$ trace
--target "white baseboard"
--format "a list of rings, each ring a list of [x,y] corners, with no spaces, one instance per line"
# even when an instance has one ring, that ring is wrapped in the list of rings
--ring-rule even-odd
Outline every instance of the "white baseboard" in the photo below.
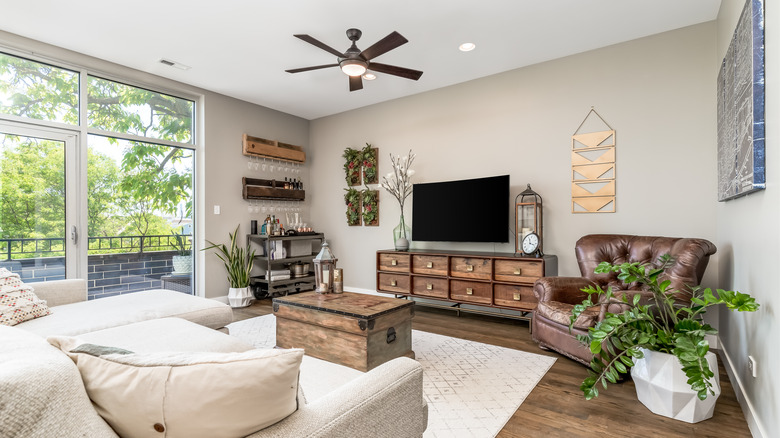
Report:
[[[734,364],[725,349],[720,349],[719,351],[728,375],[734,389],[736,397],[742,409],[749,428],[753,437],[758,438],[767,438],[770,436],[765,433],[764,428],[755,414],[755,410],[751,401],[744,392],[744,385],[734,367]],[[718,345],[721,344],[718,337]]]
[[[220,296],[212,298],[210,298],[214,300],[225,304],[229,304],[228,297],[228,295],[223,295],[225,296]]]

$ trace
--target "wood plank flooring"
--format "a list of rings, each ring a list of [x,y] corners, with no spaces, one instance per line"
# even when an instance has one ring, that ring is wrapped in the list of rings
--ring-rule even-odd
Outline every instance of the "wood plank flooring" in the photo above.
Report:
[[[550,438],[557,437],[724,437],[734,438],[751,436],[745,418],[737,401],[723,364],[719,359],[720,378],[722,393],[718,400],[713,418],[696,424],[690,424],[654,415],[637,400],[633,383],[629,380],[600,391],[600,397],[586,402],[578,386],[587,375],[586,368],[578,363],[556,353],[542,350],[533,342],[528,330],[528,322],[464,313],[459,317],[452,311],[417,306],[413,322],[413,329],[556,357],[557,361],[515,413],[499,434],[499,438],[540,437]],[[243,309],[234,309],[235,321],[272,313],[271,300],[265,299]]]

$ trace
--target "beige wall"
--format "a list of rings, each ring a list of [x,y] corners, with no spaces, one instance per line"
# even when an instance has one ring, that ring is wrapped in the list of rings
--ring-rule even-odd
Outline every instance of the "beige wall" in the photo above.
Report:
[[[375,289],[375,250],[392,248],[392,229],[398,223],[399,209],[396,200],[385,191],[380,194],[380,227],[347,227],[345,218],[342,150],[369,142],[380,149],[380,176],[390,171],[389,153],[404,154],[411,148],[417,154],[415,182],[428,182],[506,174],[511,175],[511,201],[529,183],[544,199],[544,226],[545,252],[558,255],[560,275],[579,275],[574,255],[574,244],[580,236],[591,233],[622,233],[701,237],[715,241],[715,101],[712,86],[715,80],[715,27],[713,22],[657,35],[445,88],[312,121],[310,142],[312,163],[311,199],[317,228],[324,231],[345,272],[347,289]],[[617,133],[617,212],[613,214],[572,214],[570,202],[570,138],[593,105]],[[413,247],[514,252],[514,244],[413,243]],[[507,226],[477,212],[463,211],[461,217],[441,219],[459,221],[465,226]],[[717,280],[717,255],[709,267],[705,282]],[[374,85],[398,79],[381,77]],[[407,203],[405,216],[411,218],[411,202]]]
[[[766,7],[765,26],[766,70],[766,164],[767,186],[766,190],[717,205],[718,230],[717,239],[720,255],[719,284],[723,287],[751,293],[762,306],[756,314],[735,314],[720,308],[719,329],[722,346],[732,365],[732,380],[739,397],[754,436],[774,437],[780,429],[780,380],[776,372],[780,357],[780,351],[777,347],[780,336],[780,326],[777,322],[777,308],[780,304],[777,269],[780,264],[780,194],[777,183],[780,172],[780,126],[777,121],[780,110],[780,88],[777,81],[780,70],[780,62],[776,55],[780,47],[780,10],[772,3]],[[719,68],[745,3],[741,0],[723,0],[717,22],[717,64],[714,69]],[[752,355],[757,361],[757,377],[753,378],[747,370],[747,355]]]

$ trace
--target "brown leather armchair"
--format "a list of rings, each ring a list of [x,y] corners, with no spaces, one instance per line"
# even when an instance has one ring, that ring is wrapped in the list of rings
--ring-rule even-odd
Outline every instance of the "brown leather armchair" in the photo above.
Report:
[[[604,318],[605,312],[618,313],[622,311],[619,304],[595,305],[581,314],[570,332],[569,327],[573,306],[582,302],[588,295],[581,290],[589,285],[598,285],[605,290],[610,286],[617,297],[627,293],[631,299],[636,292],[642,294],[645,301],[653,294],[642,290],[635,284],[625,284],[617,278],[617,273],[595,274],[594,271],[598,264],[605,261],[615,264],[636,262],[653,264],[658,262],[659,257],[668,253],[675,259],[674,264],[665,270],[664,278],[671,281],[671,288],[684,292],[691,286],[699,285],[711,255],[716,252],[715,245],[704,239],[601,234],[585,236],[578,240],[574,248],[582,277],[543,277],[534,284],[534,291],[538,304],[533,316],[532,327],[532,338],[544,349],[552,349],[568,357],[587,365],[593,357],[588,348],[576,339],[576,334],[587,334],[588,329]]]

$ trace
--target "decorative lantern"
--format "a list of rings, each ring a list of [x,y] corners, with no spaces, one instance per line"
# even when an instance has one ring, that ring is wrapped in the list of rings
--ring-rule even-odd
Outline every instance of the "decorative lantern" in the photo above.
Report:
[[[333,291],[333,287],[336,263],[337,261],[330,249],[327,241],[324,241],[321,250],[313,260],[316,284],[316,293],[329,293]]]
[[[540,258],[543,255],[542,250],[542,200],[541,196],[532,190],[529,183],[526,189],[516,196],[515,200],[516,226],[515,234],[516,238],[516,253],[520,252],[524,255],[533,255]]]

